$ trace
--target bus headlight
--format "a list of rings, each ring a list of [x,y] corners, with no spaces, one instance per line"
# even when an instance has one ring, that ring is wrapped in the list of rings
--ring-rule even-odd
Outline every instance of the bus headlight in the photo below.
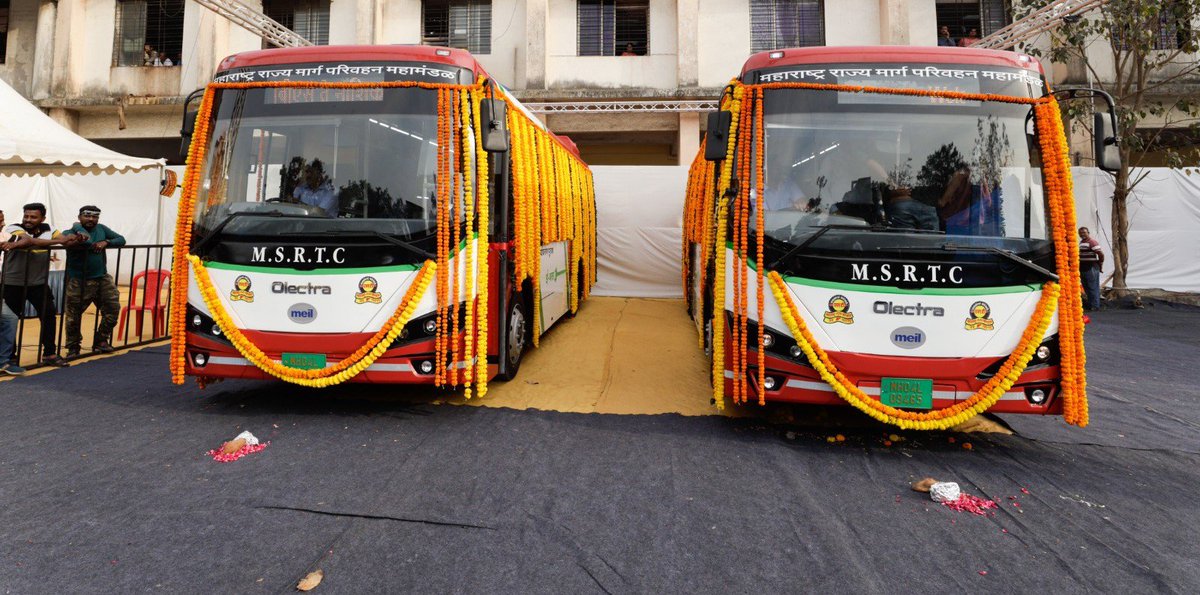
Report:
[[[214,324],[211,330],[211,333],[215,336],[220,336],[221,334],[221,330],[218,325]]]
[[[194,327],[200,327],[203,323],[203,319],[199,314],[195,314],[192,319],[192,323]]]
[[[1046,361],[1050,357],[1051,351],[1049,346],[1045,345],[1040,345],[1037,349],[1035,353],[1038,360],[1041,361]]]
[[[763,385],[765,390],[773,390],[777,387],[778,382],[774,377],[768,376],[764,378]]]
[[[768,348],[773,346],[774,342],[774,336],[770,333],[764,333],[763,338],[763,346]]]
[[[1030,402],[1034,404],[1039,405],[1045,402],[1046,398],[1046,392],[1042,389],[1033,389],[1029,394],[1029,398]]]
[[[424,360],[419,363],[418,367],[421,373],[426,374],[432,373],[434,369],[434,363],[429,360]]]
[[[804,357],[804,353],[802,349],[799,345],[792,345],[789,350],[789,354],[796,359],[800,359]]]
[[[193,354],[193,362],[196,367],[205,367],[209,360],[209,356],[205,353],[198,352]]]
[[[426,334],[432,335],[436,332],[437,328],[437,322],[436,318],[430,318],[423,323],[423,329]]]

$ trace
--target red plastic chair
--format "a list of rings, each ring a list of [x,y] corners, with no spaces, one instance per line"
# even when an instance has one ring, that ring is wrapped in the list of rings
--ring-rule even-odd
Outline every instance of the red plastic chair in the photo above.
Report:
[[[158,337],[165,333],[166,315],[167,304],[160,302],[160,296],[163,286],[171,277],[170,271],[163,269],[150,269],[135,274],[131,281],[130,288],[130,295],[128,305],[122,307],[116,331],[119,337],[127,337],[127,314],[137,313],[135,328],[137,336],[140,338],[143,332],[144,315],[146,311],[152,312],[153,329],[154,337]],[[146,290],[144,301],[138,297],[139,281]]]

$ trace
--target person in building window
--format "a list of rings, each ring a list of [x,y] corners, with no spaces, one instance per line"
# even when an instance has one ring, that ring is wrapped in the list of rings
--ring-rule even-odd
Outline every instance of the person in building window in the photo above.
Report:
[[[620,55],[623,56],[634,56],[638,55],[635,50],[633,43],[627,43],[624,50]]]
[[[64,236],[45,223],[46,207],[41,203],[30,203],[23,206],[23,216],[21,224],[12,224],[5,228],[12,238],[2,249],[9,251],[4,260],[3,273],[3,300],[14,313],[24,312],[25,302],[32,304],[40,320],[40,338],[42,349],[42,363],[57,366],[65,366],[65,360],[56,354],[55,336],[57,308],[54,295],[49,285],[50,252],[47,248],[53,245],[71,246],[81,240],[80,236]]]
[[[962,38],[957,42],[960,47],[969,47],[973,44],[979,41],[978,32],[977,28],[971,28],[966,36]]]
[[[92,341],[92,351],[110,354],[114,349],[111,344],[111,335],[120,311],[120,295],[112,277],[108,274],[105,249],[109,247],[117,248],[125,245],[125,238],[110,228],[99,223],[100,209],[92,204],[81,208],[79,212],[79,221],[63,235],[80,235],[83,239],[68,251],[66,262],[67,283],[65,301],[65,321],[67,341],[67,358],[79,356],[82,339],[81,320],[83,311],[91,304],[95,303],[101,319]]]
[[[949,26],[942,25],[939,29],[939,36],[936,44],[941,47],[953,47],[957,46],[957,42],[951,36]]]
[[[1078,233],[1080,238],[1079,249],[1079,265],[1085,298],[1084,305],[1085,310],[1099,310],[1101,306],[1100,276],[1104,259],[1104,254],[1098,241],[1090,236],[1090,230],[1086,227],[1080,227]]]
[[[293,197],[303,204],[318,207],[324,210],[328,216],[336,218],[338,214],[338,202],[331,181],[325,174],[323,163],[318,159],[313,159],[304,170],[304,183],[296,187],[293,193]]]
[[[153,58],[152,54],[155,53],[152,45],[148,44],[144,44],[143,59],[143,66],[151,66],[153,62]]]

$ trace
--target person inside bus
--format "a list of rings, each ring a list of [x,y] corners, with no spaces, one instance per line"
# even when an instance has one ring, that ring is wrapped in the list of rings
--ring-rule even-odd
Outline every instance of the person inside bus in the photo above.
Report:
[[[770,173],[776,174],[779,181],[767,185],[764,195],[764,209],[768,211],[789,210],[806,210],[809,200],[798,182],[795,168],[788,168],[787,172],[775,170]]]
[[[306,167],[304,171],[304,183],[295,188],[293,195],[300,203],[320,208],[330,217],[336,218],[338,214],[338,203],[331,180],[326,176],[323,163],[318,159],[314,158]]]

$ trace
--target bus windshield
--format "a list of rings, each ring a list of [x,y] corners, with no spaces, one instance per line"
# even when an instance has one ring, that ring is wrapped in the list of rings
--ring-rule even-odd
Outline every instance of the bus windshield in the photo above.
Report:
[[[213,125],[197,192],[196,237],[200,239],[219,229],[221,237],[263,237],[342,233],[377,233],[408,240],[425,239],[436,233],[437,114],[436,91],[417,88],[363,88],[359,89],[268,87],[219,90],[214,102]]]
[[[1050,253],[1039,161],[1030,105],[818,90],[774,89],[764,94],[765,156],[764,226],[767,237],[783,250],[802,245],[809,254],[853,248],[887,254],[905,249],[930,251],[946,244],[1045,257]]]

